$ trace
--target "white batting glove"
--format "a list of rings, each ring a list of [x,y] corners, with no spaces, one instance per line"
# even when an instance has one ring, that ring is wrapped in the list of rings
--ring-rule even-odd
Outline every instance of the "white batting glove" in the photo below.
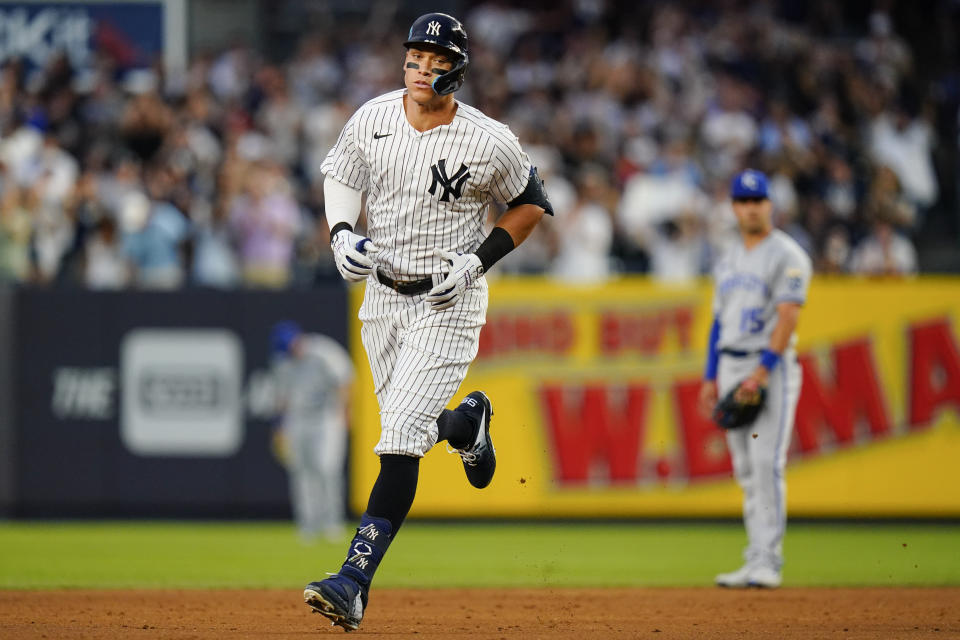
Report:
[[[331,243],[337,268],[344,280],[351,282],[357,282],[365,279],[372,273],[375,268],[373,261],[364,254],[368,252],[376,252],[380,250],[369,238],[361,236],[345,229],[343,229],[336,233]]]
[[[434,309],[440,310],[449,308],[454,306],[462,296],[465,290],[475,283],[483,274],[484,270],[479,258],[474,254],[459,254],[435,248],[433,254],[450,264],[450,270],[446,278],[429,292],[426,299]]]

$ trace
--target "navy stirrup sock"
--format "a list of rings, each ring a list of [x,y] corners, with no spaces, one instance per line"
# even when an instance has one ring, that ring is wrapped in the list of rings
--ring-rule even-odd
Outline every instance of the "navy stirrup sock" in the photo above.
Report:
[[[348,576],[358,582],[364,589],[368,589],[376,571],[392,539],[392,528],[390,522],[383,518],[373,517],[364,512],[359,526],[353,539],[350,544],[347,557],[340,570],[340,574]]]

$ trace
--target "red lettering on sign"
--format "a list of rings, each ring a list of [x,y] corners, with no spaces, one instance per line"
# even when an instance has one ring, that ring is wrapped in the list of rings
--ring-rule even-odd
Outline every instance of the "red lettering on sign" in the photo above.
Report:
[[[642,451],[648,387],[632,385],[619,392],[598,384],[578,388],[558,386],[545,386],[540,391],[546,414],[547,431],[553,442],[557,482],[561,484],[581,483],[604,473],[613,482],[635,482],[641,473],[639,467]]]
[[[647,355],[655,355],[662,351],[664,341],[670,330],[675,331],[682,350],[687,351],[691,345],[691,330],[693,319],[693,309],[689,307],[670,308],[640,311],[631,311],[609,310],[601,312],[599,321],[600,327],[599,337],[600,349],[605,355],[612,355],[627,351],[635,351]]]
[[[679,345],[683,351],[689,351],[691,347],[691,332],[694,315],[692,307],[679,307],[673,310],[674,324],[677,332]]]
[[[698,409],[698,398],[701,381],[698,379],[680,380],[674,385],[673,390],[682,439],[687,470],[690,480],[719,475],[729,475],[732,469],[732,463],[726,445],[724,432],[708,417],[702,416]]]
[[[488,318],[487,323],[481,332],[479,343],[478,358],[483,359],[498,356],[542,353],[556,355],[564,355],[572,346],[575,338],[573,322],[569,313],[561,310],[545,314],[525,313],[499,313]]]
[[[932,421],[937,411],[945,405],[952,405],[955,410],[960,411],[960,354],[949,321],[943,318],[929,323],[912,326],[910,330],[911,359],[910,388],[910,428],[918,428],[928,426]]]
[[[880,436],[890,431],[890,421],[877,376],[877,371],[873,359],[871,342],[867,339],[859,339],[854,341],[836,344],[832,350],[834,380],[832,384],[819,376],[815,359],[809,353],[800,357],[803,373],[802,389],[796,412],[796,431],[798,446],[803,453],[817,451],[821,445],[820,438],[825,428],[830,429],[837,444],[848,444],[853,441],[858,420],[865,417],[872,436]]]

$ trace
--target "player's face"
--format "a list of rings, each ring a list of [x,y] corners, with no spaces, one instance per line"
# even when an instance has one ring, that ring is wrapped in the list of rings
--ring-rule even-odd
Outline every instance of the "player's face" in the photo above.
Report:
[[[411,47],[407,50],[404,65],[404,82],[408,93],[415,102],[422,104],[430,102],[437,98],[443,98],[446,96],[439,96],[433,91],[432,83],[435,78],[453,68],[454,61],[448,52],[441,48],[423,44],[422,47]]]
[[[738,220],[740,230],[744,233],[749,235],[764,234],[772,228],[772,202],[766,198],[741,198],[733,200],[732,204],[734,212]]]

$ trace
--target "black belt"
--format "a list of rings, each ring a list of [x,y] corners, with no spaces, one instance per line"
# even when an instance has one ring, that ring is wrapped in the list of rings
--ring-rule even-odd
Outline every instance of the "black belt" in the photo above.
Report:
[[[727,348],[720,349],[721,354],[727,355],[738,358],[743,358],[761,354],[761,351],[747,351],[731,349]]]
[[[417,295],[428,292],[433,286],[433,281],[432,277],[426,277],[418,280],[404,281],[394,280],[383,273],[381,269],[377,269],[376,275],[379,282],[385,286],[394,290],[403,295]]]

